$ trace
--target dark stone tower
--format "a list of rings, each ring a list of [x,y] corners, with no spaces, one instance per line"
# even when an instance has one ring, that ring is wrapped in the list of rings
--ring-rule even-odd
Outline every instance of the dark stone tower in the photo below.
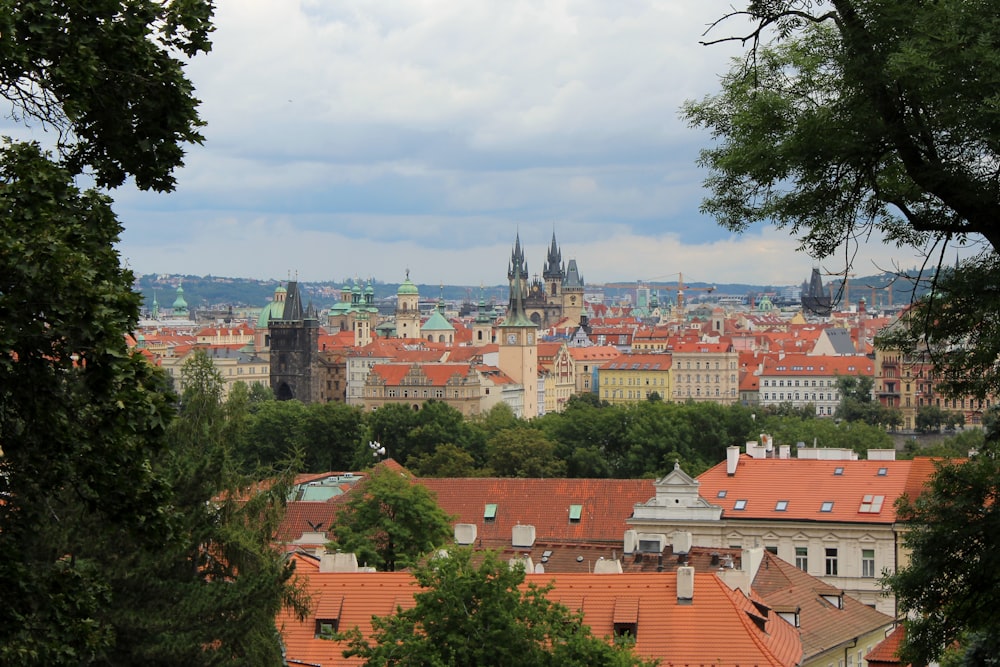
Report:
[[[317,371],[319,354],[318,345],[320,329],[318,320],[311,307],[304,309],[297,282],[290,280],[281,319],[270,320],[270,384],[277,400],[297,399],[304,403],[319,401],[319,387],[320,375]]]

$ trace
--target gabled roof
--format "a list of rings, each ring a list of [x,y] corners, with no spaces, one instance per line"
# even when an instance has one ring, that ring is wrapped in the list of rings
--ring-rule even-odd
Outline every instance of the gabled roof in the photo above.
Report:
[[[605,360],[618,357],[622,353],[616,347],[606,346],[576,347],[572,347],[568,348],[569,354],[576,362],[584,361]]]
[[[896,520],[895,501],[906,489],[912,464],[908,461],[780,459],[757,459],[741,454],[734,476],[727,476],[727,462],[720,463],[698,477],[701,495],[712,503],[724,507],[723,517],[730,520],[747,519],[790,520],[890,524]],[[778,501],[788,501],[783,510],[778,508]],[[832,503],[824,512],[824,503]],[[724,498],[718,494],[725,490]]]
[[[905,638],[905,626],[900,624],[880,643],[868,654],[864,658],[868,663],[869,667],[901,667],[903,662],[896,656]],[[910,667],[908,662],[905,667]]]
[[[828,651],[834,647],[849,642],[858,637],[892,625],[895,619],[868,606],[821,581],[770,553],[765,551],[762,562],[752,582],[753,589],[775,610],[799,608],[800,633],[805,661]],[[843,607],[838,609],[821,596],[832,594],[841,596]]]
[[[763,611],[741,592],[730,589],[712,573],[694,574],[694,593],[690,603],[677,600],[677,575],[673,572],[631,574],[527,574],[525,584],[554,585],[546,596],[584,614],[584,622],[597,637],[613,637],[615,621],[635,624],[635,650],[638,655],[662,660],[666,664],[710,664],[717,667],[758,666],[790,667],[797,664],[803,652],[794,628],[774,613]],[[322,667],[360,664],[359,659],[344,659],[342,643],[315,638],[317,619],[336,620],[340,631],[358,627],[364,636],[370,636],[372,615],[390,615],[398,607],[413,605],[412,596],[418,589],[408,573],[320,573],[300,555],[296,555],[312,602],[312,614],[301,622],[286,610],[278,614],[277,625],[283,636],[288,664],[307,664]],[[710,635],[718,641],[705,641]],[[761,628],[753,617],[760,619]]]
[[[476,524],[478,537],[489,545],[510,544],[513,527],[517,525],[534,525],[537,540],[571,541],[600,541],[620,543],[627,528],[625,521],[631,514],[634,504],[647,501],[653,490],[652,480],[593,479],[458,478],[420,478],[418,482],[435,493],[439,504],[446,514],[455,516],[455,522]],[[580,521],[570,521],[570,505],[581,505]],[[496,505],[495,517],[491,522],[485,519],[486,505]]]
[[[672,357],[670,354],[656,353],[644,353],[642,354],[622,354],[615,358],[601,365],[601,370],[665,371],[668,371],[672,365]]]
[[[790,376],[799,377],[826,377],[836,375],[852,375],[874,376],[874,362],[866,357],[862,356],[844,356],[822,355],[789,354],[781,358],[765,358],[761,376],[776,377]]]

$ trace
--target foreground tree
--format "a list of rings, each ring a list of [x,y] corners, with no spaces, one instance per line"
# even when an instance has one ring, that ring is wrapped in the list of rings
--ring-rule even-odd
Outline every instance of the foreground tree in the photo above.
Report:
[[[1000,652],[1000,619],[996,612],[1000,599],[1000,570],[997,553],[1000,533],[1000,451],[995,434],[977,455],[961,463],[945,464],[940,467],[924,494],[901,504],[897,514],[907,527],[903,543],[911,550],[910,564],[883,580],[895,593],[900,611],[908,619],[904,662],[923,664],[939,659],[947,649],[956,646],[964,658],[960,665],[993,665]]]
[[[167,447],[167,428],[173,418],[173,399],[163,375],[125,347],[125,336],[137,326],[140,301],[115,249],[121,229],[105,193],[80,190],[74,183],[82,176],[102,187],[118,187],[131,178],[140,189],[171,190],[187,144],[201,141],[197,102],[183,70],[183,59],[209,49],[211,0],[55,0],[51,2],[0,1],[0,95],[10,104],[9,115],[46,131],[53,150],[46,153],[37,144],[6,142],[0,149],[0,533],[0,665],[159,664],[273,664],[281,661],[271,619],[289,574],[275,559],[260,563],[261,533],[273,525],[274,495],[250,493],[217,496],[220,478],[201,474],[216,469],[217,453]]]
[[[265,469],[252,476],[239,473],[233,454],[232,413],[223,396],[224,380],[206,353],[198,351],[182,365],[183,390],[180,412],[167,431],[168,446],[151,462],[154,470],[170,489],[171,533],[151,551],[139,543],[115,564],[112,593],[114,604],[108,613],[118,638],[107,654],[110,664],[185,665],[282,665],[281,647],[274,619],[285,604],[303,616],[309,609],[294,578],[294,567],[271,542],[283,514],[296,464],[278,474]]]
[[[1000,177],[1000,119],[994,104],[1000,92],[1000,19],[990,3],[953,0],[914,3],[904,0],[758,0],[728,16],[748,19],[752,25],[745,34],[719,36],[712,41],[740,40],[751,49],[723,80],[722,94],[685,105],[684,113],[692,125],[708,128],[718,145],[702,152],[701,163],[711,171],[706,182],[711,194],[702,207],[728,229],[741,233],[760,221],[789,229],[813,257],[821,260],[840,252],[847,271],[857,245],[873,238],[896,246],[939,251],[930,262],[931,284],[945,299],[926,298],[917,304],[909,327],[900,328],[895,344],[905,351],[930,346],[946,382],[955,391],[983,394],[1000,387],[1000,372],[994,364],[1000,350],[1000,323],[992,316],[1000,306],[1000,296],[994,288],[1000,275]],[[942,270],[945,250],[951,245],[979,245],[979,255],[961,262],[955,270]]]
[[[522,586],[525,576],[523,568],[512,568],[489,552],[481,561],[473,562],[471,550],[453,548],[446,557],[435,558],[414,570],[414,576],[423,590],[415,594],[416,606],[390,616],[374,618],[372,640],[365,639],[356,628],[337,637],[349,643],[344,657],[357,656],[371,667],[440,665],[478,667],[529,665],[535,666],[586,667],[646,665],[626,647],[615,646],[600,638],[594,637],[579,615],[546,598],[549,587]]]
[[[109,562],[125,557],[130,546],[152,549],[174,530],[168,519],[169,487],[151,468],[150,459],[159,453],[172,412],[163,378],[143,358],[127,354],[124,335],[137,324],[139,297],[131,291],[132,275],[120,267],[114,247],[120,228],[105,196],[73,187],[70,173],[59,167],[34,144],[6,144],[0,152],[0,367],[0,588],[0,664],[86,664],[96,662],[115,643],[115,630],[104,613],[114,604]],[[109,538],[118,533],[130,544],[124,548]]]
[[[329,546],[334,549],[355,552],[359,562],[388,571],[393,571],[411,566],[434,549],[448,543],[453,535],[449,518],[437,504],[432,493],[404,473],[386,466],[377,466],[352,494],[351,498],[337,515],[335,524],[332,528],[334,539]]]

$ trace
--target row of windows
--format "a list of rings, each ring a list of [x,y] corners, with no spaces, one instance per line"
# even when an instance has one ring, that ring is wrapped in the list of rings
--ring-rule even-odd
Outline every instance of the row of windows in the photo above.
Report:
[[[872,578],[876,577],[875,564],[875,549],[864,548],[860,550],[861,578]],[[824,551],[824,572],[826,576],[838,576],[839,570],[839,548],[826,547]],[[805,572],[809,572],[808,553],[808,547],[795,547],[795,566]],[[769,547],[768,549],[776,553],[777,547]]]
[[[791,387],[794,386],[796,387],[800,386],[800,380],[796,379],[793,384],[793,380],[788,380],[786,385],[784,379],[773,380],[763,379],[763,386],[775,386],[782,387],[787,386]],[[823,387],[821,386],[833,387],[836,383],[831,379],[826,380],[825,386],[823,380],[816,381],[814,378],[811,382],[811,386],[809,380],[803,380],[801,386],[808,387]]]
[[[674,396],[685,396],[689,397],[694,396],[699,397],[703,396],[708,397],[713,395],[710,387],[703,393],[700,387],[697,387],[693,393],[691,387],[687,387],[685,388],[676,388],[674,391]],[[722,393],[719,387],[714,387],[714,396],[718,397],[726,395]],[[736,389],[731,387],[728,391],[728,397],[736,397]]]
[[[811,393],[811,399],[808,392],[802,393],[798,392],[794,392],[794,399],[793,392],[783,393],[785,392],[774,392],[776,393],[765,392],[763,397],[765,401],[770,400],[776,400],[780,401],[789,400],[813,400],[811,401],[824,400],[831,401],[836,400],[836,394],[826,393],[824,398],[824,393]]]

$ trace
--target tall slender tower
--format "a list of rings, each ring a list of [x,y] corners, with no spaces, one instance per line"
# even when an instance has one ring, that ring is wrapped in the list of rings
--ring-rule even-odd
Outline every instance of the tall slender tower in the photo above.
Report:
[[[571,259],[563,281],[562,308],[563,317],[567,318],[574,327],[580,325],[583,309],[585,288],[583,279],[578,269],[576,259]]]
[[[270,332],[270,385],[278,400],[298,399],[304,403],[310,403],[319,399],[319,375],[314,371],[318,356],[319,322],[311,308],[307,310],[303,307],[297,281],[289,281],[281,319],[273,319],[268,324]]]
[[[500,369],[523,387],[523,417],[529,419],[538,415],[538,377],[537,344],[536,340],[537,326],[526,316],[523,302],[524,266],[523,255],[519,255],[520,245],[518,239],[512,259],[509,275],[511,282],[511,306],[504,321],[500,326],[499,355],[499,363]]]
[[[395,314],[396,338],[421,338],[421,318],[419,308],[419,296],[418,287],[409,279],[409,271],[407,268],[405,280],[397,290],[397,305]]]
[[[547,298],[547,302],[551,304],[562,304],[561,297],[565,273],[565,268],[562,263],[561,252],[557,245],[555,234],[553,230],[551,244],[547,256],[543,271],[543,276]]]

